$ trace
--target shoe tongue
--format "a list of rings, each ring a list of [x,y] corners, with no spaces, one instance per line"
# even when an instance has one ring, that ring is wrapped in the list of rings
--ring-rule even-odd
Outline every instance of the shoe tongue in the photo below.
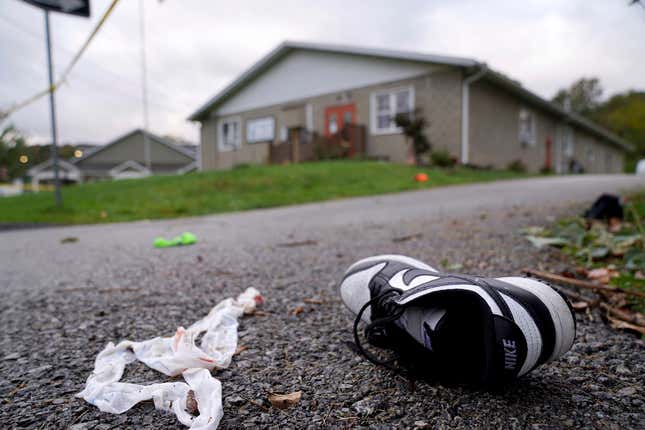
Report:
[[[428,350],[433,351],[432,338],[432,332],[439,326],[446,315],[446,309],[441,307],[411,307],[405,311],[404,315],[398,321],[398,325],[402,328],[416,340],[425,346]]]

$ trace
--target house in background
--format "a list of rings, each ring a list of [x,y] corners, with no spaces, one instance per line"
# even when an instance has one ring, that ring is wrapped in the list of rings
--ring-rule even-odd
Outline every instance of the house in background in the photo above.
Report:
[[[365,133],[363,145],[365,156],[407,163],[411,154],[405,138],[391,120],[397,114],[417,110],[425,116],[429,125],[427,133],[435,149],[445,149],[463,164],[504,168],[514,161],[520,161],[533,173],[547,167],[561,174],[576,170],[611,173],[622,172],[625,152],[631,149],[629,143],[603,128],[536,95],[516,82],[472,59],[365,48],[307,43],[285,42],[264,57],[191,115],[189,119],[201,123],[200,153],[202,169],[222,169],[245,163],[267,163],[273,161],[277,148],[290,144],[287,159],[297,162],[313,140],[302,136],[335,136],[349,124],[363,126]]]
[[[59,174],[64,183],[79,182],[91,180],[136,178],[152,175],[175,174],[183,174],[197,169],[196,152],[183,145],[177,145],[152,133],[137,129],[120,137],[105,145],[88,150],[79,158],[72,161],[61,161]],[[32,188],[37,190],[39,182],[51,182],[53,178],[52,162],[49,160],[30,169],[28,175],[32,177]]]

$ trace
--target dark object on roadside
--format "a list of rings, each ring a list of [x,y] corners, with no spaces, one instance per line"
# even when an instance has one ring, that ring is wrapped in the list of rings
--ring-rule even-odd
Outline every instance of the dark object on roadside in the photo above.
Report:
[[[573,174],[581,174],[585,173],[585,170],[583,166],[577,160],[573,159],[571,159],[569,163],[569,172]]]
[[[62,244],[71,243],[75,243],[79,241],[78,237],[66,237],[60,240],[61,245]]]
[[[614,218],[623,219],[624,215],[623,207],[618,196],[607,194],[603,194],[597,199],[589,209],[585,211],[584,216],[586,219],[607,220]]]

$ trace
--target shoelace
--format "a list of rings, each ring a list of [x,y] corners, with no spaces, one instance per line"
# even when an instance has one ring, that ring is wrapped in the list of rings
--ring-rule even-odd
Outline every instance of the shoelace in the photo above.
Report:
[[[382,360],[377,357],[365,349],[361,342],[358,331],[358,326],[366,309],[374,304],[378,307],[394,309],[388,316],[376,319],[366,325],[364,332],[366,338],[387,338],[386,331],[388,326],[401,317],[405,311],[405,306],[400,306],[393,302],[392,296],[400,296],[402,292],[392,289],[387,290],[371,299],[362,306],[355,318],[353,328],[355,344],[360,354],[374,364],[384,366],[398,373],[402,373],[400,369],[395,367],[390,364],[401,357],[396,353],[391,359]],[[444,278],[454,278],[466,281],[470,284],[479,286],[486,289],[491,288],[484,280],[477,277],[466,276],[458,274],[445,273],[432,274],[439,279]]]
[[[401,293],[395,290],[387,290],[371,299],[362,306],[355,319],[353,328],[355,344],[360,353],[369,361],[375,364],[384,366],[392,370],[399,372],[400,371],[390,364],[397,360],[398,356],[386,360],[382,360],[366,350],[363,346],[360,339],[358,331],[358,326],[366,309],[375,303],[379,307],[387,308],[388,307],[397,307],[390,315],[376,319],[365,326],[364,333],[367,338],[374,336],[379,337],[384,337],[387,326],[401,317],[406,308],[398,306],[391,300],[392,296],[399,296]]]

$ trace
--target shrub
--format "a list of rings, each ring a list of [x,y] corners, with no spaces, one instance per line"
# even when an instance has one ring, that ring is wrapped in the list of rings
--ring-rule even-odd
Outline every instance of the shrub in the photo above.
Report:
[[[412,141],[412,146],[415,158],[415,164],[418,166],[422,164],[422,159],[423,155],[430,151],[432,146],[428,138],[425,134],[425,130],[427,123],[420,109],[416,109],[413,113],[402,113],[395,115],[394,120],[396,126],[401,128],[404,135]]]
[[[552,167],[544,165],[540,170],[540,173],[546,175],[554,173]]]
[[[514,160],[508,164],[507,169],[513,172],[520,173],[525,173],[527,170],[526,166],[521,160],[517,159],[515,160]]]
[[[320,140],[316,142],[314,149],[315,157],[318,160],[330,160],[347,158],[347,154],[348,150],[340,145],[334,145],[324,140]]]
[[[430,157],[432,164],[439,167],[452,167],[456,164],[456,160],[452,157],[448,151],[444,149],[432,151]]]

